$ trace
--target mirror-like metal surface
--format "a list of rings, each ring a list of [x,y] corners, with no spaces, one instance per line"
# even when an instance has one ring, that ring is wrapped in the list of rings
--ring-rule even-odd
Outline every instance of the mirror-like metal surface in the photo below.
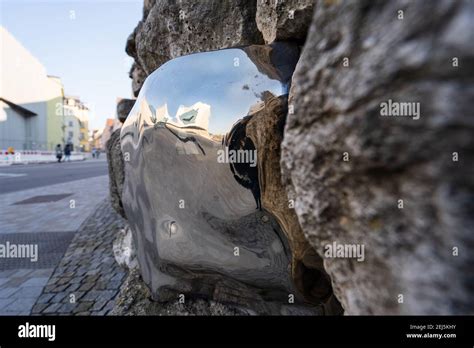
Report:
[[[253,46],[195,54],[175,59],[163,65],[147,78],[138,98],[121,131],[122,152],[125,160],[125,181],[122,199],[137,245],[139,262],[143,278],[158,299],[170,289],[186,292],[212,293],[220,283],[232,287],[238,282],[262,291],[261,296],[288,302],[288,293],[294,292],[289,270],[290,254],[286,240],[278,224],[271,214],[261,208],[257,152],[251,139],[246,136],[246,125],[254,112],[261,109],[266,98],[287,95],[292,72],[298,57],[297,48],[286,44],[276,44],[271,46]]]

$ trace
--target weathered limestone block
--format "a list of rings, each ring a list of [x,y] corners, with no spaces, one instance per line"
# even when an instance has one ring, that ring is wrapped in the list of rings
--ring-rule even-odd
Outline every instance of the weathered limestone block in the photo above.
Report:
[[[295,209],[306,238],[323,258],[331,243],[364,245],[365,256],[361,262],[354,258],[325,258],[324,265],[332,279],[333,287],[347,314],[447,314],[474,313],[473,279],[474,259],[473,209],[474,195],[474,147],[472,105],[474,98],[473,72],[474,50],[472,43],[474,5],[473,1],[319,1],[303,52],[294,74],[289,106],[294,112],[289,114],[282,147],[282,164],[285,179],[296,200]],[[392,115],[397,111],[389,101],[409,103],[408,116],[383,116],[383,107],[391,104]]]
[[[266,43],[270,43],[276,41],[290,41],[303,43],[306,37],[307,32],[312,20],[315,0],[258,0],[257,5],[256,20],[258,28],[262,33]]]
[[[135,62],[132,66],[130,72],[129,71],[129,76],[132,80],[132,91],[134,96],[137,97],[144,82],[147,76],[143,69],[142,69],[140,65]]]
[[[123,217],[126,218],[122,203],[122,193],[124,178],[124,160],[122,154],[120,142],[120,129],[116,129],[112,134],[106,145],[107,151],[106,150],[107,155],[109,174],[109,188],[112,207]]]
[[[131,269],[116,299],[116,304],[111,315],[175,315],[217,315],[221,316],[236,315],[247,315],[251,314],[243,308],[227,305],[213,301],[208,301],[201,299],[194,299],[192,298],[186,299],[184,304],[175,301],[171,301],[164,303],[156,302],[151,299],[151,293],[142,279],[138,268]]]
[[[129,38],[127,44],[127,51],[143,69],[147,75],[154,71],[159,66],[171,59],[184,55],[197,52],[209,51],[224,48],[263,43],[262,35],[258,30],[255,20],[256,8],[256,0],[250,0],[222,1],[218,0],[192,1],[181,1],[165,0],[154,3],[150,2],[144,9],[144,18]]]
[[[325,314],[338,314],[342,311],[332,295],[330,280],[324,269],[322,259],[309,244],[304,236],[293,208],[294,202],[288,199],[285,188],[282,183],[280,163],[281,145],[283,138],[283,132],[287,111],[287,96],[277,98],[271,95],[263,96],[264,102],[259,109],[255,111],[246,126],[247,135],[251,138],[257,149],[258,167],[262,207],[273,214],[284,232],[290,247],[292,260],[291,264],[293,281],[301,293],[311,302],[326,304]]]
[[[128,115],[133,107],[135,100],[133,99],[125,99],[125,98],[120,100],[117,104],[117,111],[118,119],[123,123],[126,119]]]

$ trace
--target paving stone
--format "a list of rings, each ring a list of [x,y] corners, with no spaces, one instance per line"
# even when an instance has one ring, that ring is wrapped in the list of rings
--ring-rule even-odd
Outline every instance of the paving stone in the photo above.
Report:
[[[106,288],[110,290],[111,289],[117,289],[121,286],[122,282],[123,281],[118,280],[114,280],[116,281],[109,281],[107,284]]]
[[[39,286],[44,287],[44,286],[48,281],[49,278],[47,277],[34,277],[25,281],[22,285],[23,286]]]
[[[97,300],[102,300],[107,301],[111,300],[117,295],[118,291],[116,288],[115,290],[111,290],[101,291],[99,297],[98,296]]]
[[[43,287],[44,286],[23,286],[21,287],[16,289],[16,290],[10,297],[12,298],[23,299],[27,299],[33,298],[36,300],[40,295],[42,291]]]
[[[0,278],[0,287],[4,284],[8,282],[9,280],[9,278]]]
[[[7,282],[2,285],[2,289],[5,288],[10,288],[14,287],[15,288],[19,287],[25,282],[29,279],[25,277],[13,277],[11,278],[10,278],[8,282]]]
[[[71,280],[71,277],[63,277],[59,279],[56,283],[58,285],[63,285],[68,284],[68,286]]]
[[[70,281],[70,284],[79,284],[86,278],[82,276],[77,276],[73,277]]]
[[[60,292],[62,293],[57,293],[51,300],[50,302],[54,303],[58,303],[62,301],[68,294],[64,292]]]
[[[64,291],[69,285],[67,284],[63,285],[59,285],[55,286],[53,290],[50,292],[55,293],[59,293]]]
[[[74,284],[70,284],[70,286],[66,288],[65,292],[71,293],[79,289],[81,285],[80,283],[72,283]]]
[[[12,278],[18,278],[25,277],[29,274],[33,272],[33,270],[31,269],[21,269],[14,272],[14,274],[9,277]]]
[[[77,300],[75,296],[77,296],[72,292],[70,293],[68,293],[61,301],[61,303],[77,303]],[[74,302],[71,302],[72,299],[74,299]],[[73,295],[74,295],[74,297],[70,296]]]
[[[55,294],[49,293],[45,294],[44,292],[43,294],[39,296],[36,303],[39,304],[45,304],[49,303],[51,299],[55,296]]]
[[[43,314],[50,314],[57,313],[58,309],[63,305],[60,303],[51,303],[47,308],[42,311]]]
[[[84,312],[90,309],[94,304],[94,302],[92,301],[83,301],[85,302],[80,302],[72,311],[73,313],[77,313]]]
[[[106,300],[97,300],[94,305],[91,309],[91,311],[96,312],[100,311],[104,308],[108,301]]]
[[[68,295],[74,294],[75,298],[76,303],[77,302],[84,297],[84,295],[88,292],[76,291],[77,292],[73,292]]]
[[[65,303],[58,309],[58,313],[66,313],[70,314],[77,306],[77,303]]]
[[[44,293],[52,293],[53,291],[56,287],[57,286],[53,283],[49,283],[51,282],[51,280],[47,283],[49,284],[45,286],[43,290]]]
[[[2,310],[2,309],[15,301],[16,300],[11,298],[8,298],[4,299],[0,299],[0,310]]]
[[[34,305],[36,300],[36,298],[27,298],[25,299],[17,299],[13,302],[2,309],[2,312],[8,315],[24,315],[26,312],[28,315]]]
[[[76,273],[76,277],[78,276],[82,276],[86,274],[87,273],[87,269],[83,269],[79,268],[75,273]]]
[[[17,288],[15,287],[10,287],[6,288],[0,289],[0,299],[5,299],[10,297],[13,293],[17,291]]]
[[[36,303],[33,307],[31,311],[32,314],[40,314],[43,310],[49,306],[49,304],[47,303]]]
[[[104,315],[111,311],[114,305],[114,299],[124,280],[125,272],[115,261],[112,249],[112,245],[118,229],[126,227],[126,222],[112,209],[108,199],[98,206],[95,212],[79,229],[59,265],[45,287],[43,293],[56,293],[55,297],[48,300],[51,301],[61,300],[61,307],[45,308],[45,314],[69,314],[84,315],[99,314]],[[69,303],[71,293],[75,296],[76,304]],[[41,299],[46,302],[46,297]]]
[[[110,300],[112,301],[109,301],[103,309],[104,311],[109,312],[113,309],[115,305],[115,301],[114,300]]]
[[[102,291],[92,290],[87,293],[86,294],[82,299],[84,301],[94,301],[100,296],[100,292]]]
[[[1,271],[0,272],[0,278],[9,278],[18,270],[3,270]]]
[[[106,290],[107,288],[107,284],[100,279],[96,282],[96,283],[94,287],[95,290]]]
[[[86,283],[82,284],[80,288],[78,289],[81,291],[89,291],[94,285],[94,283],[90,282],[91,283]]]
[[[96,282],[99,278],[101,276],[98,274],[94,274],[96,275],[92,275],[86,276],[84,282],[86,283],[90,283],[88,282],[92,283]]]
[[[54,269],[52,268],[48,268],[46,269],[36,269],[33,274],[34,274],[35,277],[45,277],[49,279],[51,275],[52,274]]]
[[[88,276],[92,276],[96,275],[100,273],[100,269],[99,268],[95,268],[91,270],[90,270],[85,273],[87,277]]]

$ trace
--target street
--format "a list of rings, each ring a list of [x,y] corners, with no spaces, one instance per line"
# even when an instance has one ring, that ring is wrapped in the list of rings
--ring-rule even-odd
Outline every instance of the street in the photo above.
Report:
[[[4,166],[0,167],[0,194],[8,193],[23,190],[51,185],[89,178],[107,174],[107,162],[104,154],[102,158],[97,160],[93,159],[79,162],[68,162],[54,163],[36,164],[18,165]]]

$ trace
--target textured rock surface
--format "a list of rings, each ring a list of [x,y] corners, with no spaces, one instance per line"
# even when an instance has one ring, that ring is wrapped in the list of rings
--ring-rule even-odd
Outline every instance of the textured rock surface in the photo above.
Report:
[[[135,62],[132,66],[130,71],[129,76],[132,80],[132,91],[134,96],[137,97],[143,84],[144,80],[145,80],[147,75],[146,74],[139,64]]]
[[[185,303],[180,303],[180,294],[175,294],[174,300],[170,300],[163,302],[159,302],[152,300],[152,296],[148,288],[142,279],[138,269],[132,269],[125,280],[115,300],[116,305],[110,314],[113,315],[203,315],[217,315],[221,316],[234,315],[255,315],[269,313],[268,306],[272,305],[267,303],[267,308],[262,307],[262,303],[258,304],[252,302],[247,298],[241,297],[242,306],[235,306],[235,299],[232,299],[232,304],[226,302],[232,297],[245,295],[237,290],[236,288],[233,293],[221,294],[217,293],[218,299],[207,300],[200,298],[183,297]],[[291,315],[315,315],[322,314],[321,308],[310,309],[295,305],[287,305],[278,312],[272,314]]]
[[[126,119],[136,100],[132,99],[121,99],[117,104],[117,111],[118,119],[123,123]]]
[[[136,250],[134,245],[133,240],[132,232],[128,226],[125,228],[119,230],[115,239],[113,243],[113,252],[116,262],[121,266],[127,269],[133,269],[138,267],[138,262],[136,256]]]
[[[198,2],[192,1],[181,1],[165,0],[154,3],[150,2],[145,5],[144,17],[127,41],[127,53],[136,59],[137,65],[132,71],[131,76],[136,71],[137,76],[133,81],[138,86],[142,80],[138,78],[140,66],[147,75],[168,60],[187,54],[245,45],[263,43],[262,35],[258,30],[255,22],[256,6],[256,0],[239,0],[231,1],[207,0]]]
[[[268,95],[260,110],[256,110],[246,127],[247,133],[254,143],[257,150],[258,166],[262,206],[273,214],[286,234],[291,251],[293,280],[301,293],[305,295],[307,300],[318,303],[330,303],[334,300],[329,277],[324,270],[322,258],[316,254],[305,238],[298,222],[294,209],[289,207],[293,204],[288,200],[285,189],[282,183],[280,173],[280,146],[283,136],[283,129],[287,112],[287,97],[276,98]],[[341,310],[326,306],[326,313],[338,314]],[[338,307],[336,302],[334,307]]]
[[[365,262],[358,262],[354,259],[325,259],[325,267],[332,279],[334,291],[348,314],[421,314],[474,313],[472,270],[474,266],[473,202],[474,172],[471,164],[474,159],[472,104],[474,98],[473,71],[474,49],[472,42],[474,3],[470,1],[451,2],[401,1],[319,1],[308,38],[294,76],[289,102],[295,113],[289,116],[285,131],[282,164],[290,191],[296,199],[295,209],[307,238],[321,256],[325,245],[334,242],[363,244],[365,248]],[[380,115],[380,104],[390,99],[401,102],[420,102],[421,116],[416,120],[411,117],[384,117]],[[459,57],[459,67],[452,67],[452,57]],[[453,152],[459,153],[459,161],[453,161]],[[453,247],[459,248],[459,256],[453,256]],[[349,67],[344,66],[344,57],[349,57]],[[399,199],[403,200],[403,209],[398,209]],[[398,19],[399,10],[403,10],[403,19]],[[347,162],[343,160],[345,151],[349,157]]]
[[[129,273],[116,299],[116,304],[111,314],[114,315],[223,315],[249,315],[245,310],[221,304],[214,301],[206,301],[202,299],[185,299],[185,303],[179,303],[178,299],[175,301],[170,301],[161,303],[151,300],[151,295],[149,290],[143,281],[141,277],[138,269],[132,269]]]
[[[31,315],[109,315],[115,305],[118,293],[126,277],[126,273],[115,261],[112,251],[112,244],[117,231],[125,227],[126,223],[111,207],[110,202],[106,199],[95,207],[95,212],[82,224],[47,284],[32,309]]]
[[[304,43],[304,41],[313,16],[313,9],[315,0],[257,0],[256,23],[263,36],[266,43],[270,43],[276,41],[292,41]]]
[[[121,150],[120,139],[120,129],[118,129],[112,133],[106,145],[107,149],[107,154],[109,174],[110,179],[109,183],[110,197],[112,206],[123,218],[125,215],[121,199],[124,179],[124,161]]]

